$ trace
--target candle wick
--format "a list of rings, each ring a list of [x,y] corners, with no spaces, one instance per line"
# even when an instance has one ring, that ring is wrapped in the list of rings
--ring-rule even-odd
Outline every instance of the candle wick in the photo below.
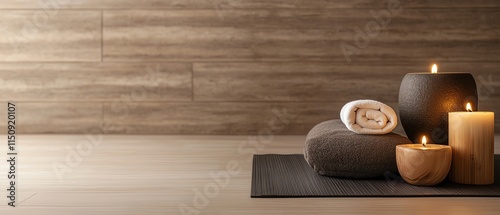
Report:
[[[422,143],[423,147],[426,147],[426,143]]]
[[[466,110],[469,112],[474,112],[470,109]]]

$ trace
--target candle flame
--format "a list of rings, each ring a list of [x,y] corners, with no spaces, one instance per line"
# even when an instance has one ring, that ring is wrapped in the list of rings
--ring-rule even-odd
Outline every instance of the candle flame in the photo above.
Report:
[[[426,146],[427,141],[426,136],[423,136],[422,140],[422,144],[425,148]]]
[[[436,64],[435,63],[432,67],[432,73],[437,73],[438,69]]]
[[[467,102],[466,109],[468,112],[472,112],[473,111],[470,103],[468,103]]]

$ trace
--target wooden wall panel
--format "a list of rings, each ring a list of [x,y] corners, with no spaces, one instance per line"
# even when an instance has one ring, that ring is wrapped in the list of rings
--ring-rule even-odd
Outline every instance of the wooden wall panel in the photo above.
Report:
[[[496,61],[500,55],[499,38],[497,33],[500,23],[490,21],[500,19],[500,9],[408,9],[393,17],[390,25],[380,31],[378,35],[356,45],[356,29],[364,29],[365,25],[374,19],[367,9],[339,9],[335,10],[312,10],[304,11],[286,10],[230,11],[222,21],[214,10],[188,11],[104,11],[104,61],[266,61],[287,60],[302,61],[306,60],[323,61],[429,61],[433,60],[448,61]],[[346,47],[350,47],[355,54],[347,54]]]
[[[98,103],[90,103],[86,102],[74,103],[50,103],[16,102],[16,110],[17,120],[16,132],[19,134],[43,134],[47,133],[66,134],[80,134],[95,131],[100,125],[102,121],[102,104]],[[0,112],[5,116],[0,127],[0,133],[7,133],[6,123],[7,110],[7,104],[3,102],[0,108]]]
[[[388,0],[384,1],[376,0],[354,0],[350,1],[340,0],[139,0],[80,0],[76,1],[70,0],[3,0],[0,8],[24,8],[37,9],[41,7],[50,7],[44,5],[54,5],[58,8],[101,9],[126,9],[130,8],[155,9],[213,9],[217,8],[224,9],[237,9],[282,8],[379,8],[386,7]],[[478,0],[474,1],[466,0],[438,0],[434,1],[430,0],[399,0],[400,4],[407,8],[452,7],[500,7],[499,1],[494,0]],[[39,2],[48,2],[43,5]]]
[[[179,63],[25,63],[21,64],[15,63],[0,63],[0,90],[2,94],[0,100],[31,101],[75,101],[79,102],[88,101],[115,101],[130,102],[153,101],[190,101],[192,97],[191,83],[192,65]]]
[[[480,109],[500,112],[500,36],[500,2],[496,0],[467,1],[463,0],[400,0],[402,12],[391,15],[389,23],[365,43],[366,25],[377,20],[372,13],[385,10],[389,1],[365,0],[344,1],[338,0],[151,0],[5,0],[0,5],[0,92],[0,101],[17,101],[20,105],[20,131],[24,133],[84,133],[91,129],[99,128],[107,133],[162,134],[255,134],[269,126],[268,121],[273,119],[273,109],[284,109],[296,117],[279,132],[283,134],[306,134],[316,123],[338,117],[341,106],[351,100],[365,98],[377,99],[387,103],[397,110],[397,100],[399,85],[404,74],[411,72],[426,72],[433,61],[439,63],[441,72],[471,72],[476,78],[480,92]],[[147,69],[152,65],[159,65],[158,76],[150,76]],[[353,52],[348,59],[341,47],[350,47]],[[497,131],[500,131],[500,114],[496,114]]]
[[[369,98],[387,102],[397,101],[398,97],[399,84],[405,74],[423,67],[415,67],[404,65],[380,65],[376,66],[368,64],[347,65],[342,63],[320,63],[316,62],[306,63],[291,63],[284,62],[280,63],[194,63],[194,100],[199,101],[320,101],[347,102],[352,100]]]
[[[139,134],[143,133],[164,134],[257,134],[262,130],[271,129],[275,132],[279,130],[279,134],[305,134],[316,124],[325,120],[337,118],[343,104],[323,102],[305,103],[281,103],[271,102],[267,103],[257,102],[191,102],[187,103],[142,103],[132,108],[122,104],[104,104],[104,123],[113,128],[106,131],[108,133],[122,133]],[[272,120],[273,125],[269,125]]]
[[[367,22],[374,20],[380,15],[382,22],[389,22],[382,31],[390,30],[395,32],[403,31],[420,36],[427,33],[437,31],[442,34],[448,34],[455,33],[458,37],[457,30],[465,31],[462,37],[481,33],[484,38],[492,38],[495,32],[488,32],[487,29],[495,29],[500,26],[498,22],[487,22],[500,17],[498,8],[489,8],[447,9],[439,8],[437,9],[403,9],[387,18],[381,10],[367,9],[278,9],[272,10],[268,9],[234,10],[226,12],[223,20],[214,10],[104,10],[104,26],[111,28],[140,27],[141,24],[146,29],[156,27],[229,27],[245,29],[323,29],[335,30],[339,32],[356,30],[356,25],[363,30]]]
[[[49,12],[41,10],[26,10],[22,11],[14,10],[4,10],[0,12],[0,19],[2,23],[0,30],[0,61],[90,61],[101,61],[101,11],[63,11]]]
[[[419,72],[430,72],[430,67],[427,62],[401,63],[392,62],[388,63],[371,62],[348,65],[344,63],[298,62],[274,62],[270,63],[194,63],[194,101],[321,101],[344,102],[359,99],[368,98],[386,102],[397,102],[400,84],[405,74]],[[464,72],[471,73],[475,76],[479,86],[480,94],[485,98],[500,98],[500,81],[499,73],[500,63],[487,62],[475,63],[443,62],[439,64],[439,72]],[[485,100],[486,104],[491,102]]]

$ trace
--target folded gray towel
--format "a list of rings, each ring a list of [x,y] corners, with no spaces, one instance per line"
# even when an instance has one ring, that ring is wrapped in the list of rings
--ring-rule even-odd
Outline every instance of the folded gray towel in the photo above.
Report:
[[[409,139],[394,133],[382,135],[365,135],[357,134],[347,129],[341,120],[329,120],[321,123],[317,125],[308,133],[305,144],[304,155],[307,162],[318,174],[329,176],[347,178],[373,178],[383,176],[386,171],[397,173],[397,168],[395,154],[396,145],[412,143]]]

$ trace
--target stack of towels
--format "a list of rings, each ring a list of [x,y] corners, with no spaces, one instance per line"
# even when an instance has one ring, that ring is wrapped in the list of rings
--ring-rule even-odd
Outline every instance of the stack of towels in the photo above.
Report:
[[[329,176],[347,178],[370,178],[383,177],[384,175],[397,173],[397,168],[395,156],[395,151],[396,145],[412,143],[409,139],[392,132],[397,125],[398,120],[396,112],[389,106],[381,102],[373,100],[357,100],[345,104],[340,113],[340,120],[331,120],[323,122],[315,126],[307,135],[304,152],[305,158],[309,165],[319,174]]]

